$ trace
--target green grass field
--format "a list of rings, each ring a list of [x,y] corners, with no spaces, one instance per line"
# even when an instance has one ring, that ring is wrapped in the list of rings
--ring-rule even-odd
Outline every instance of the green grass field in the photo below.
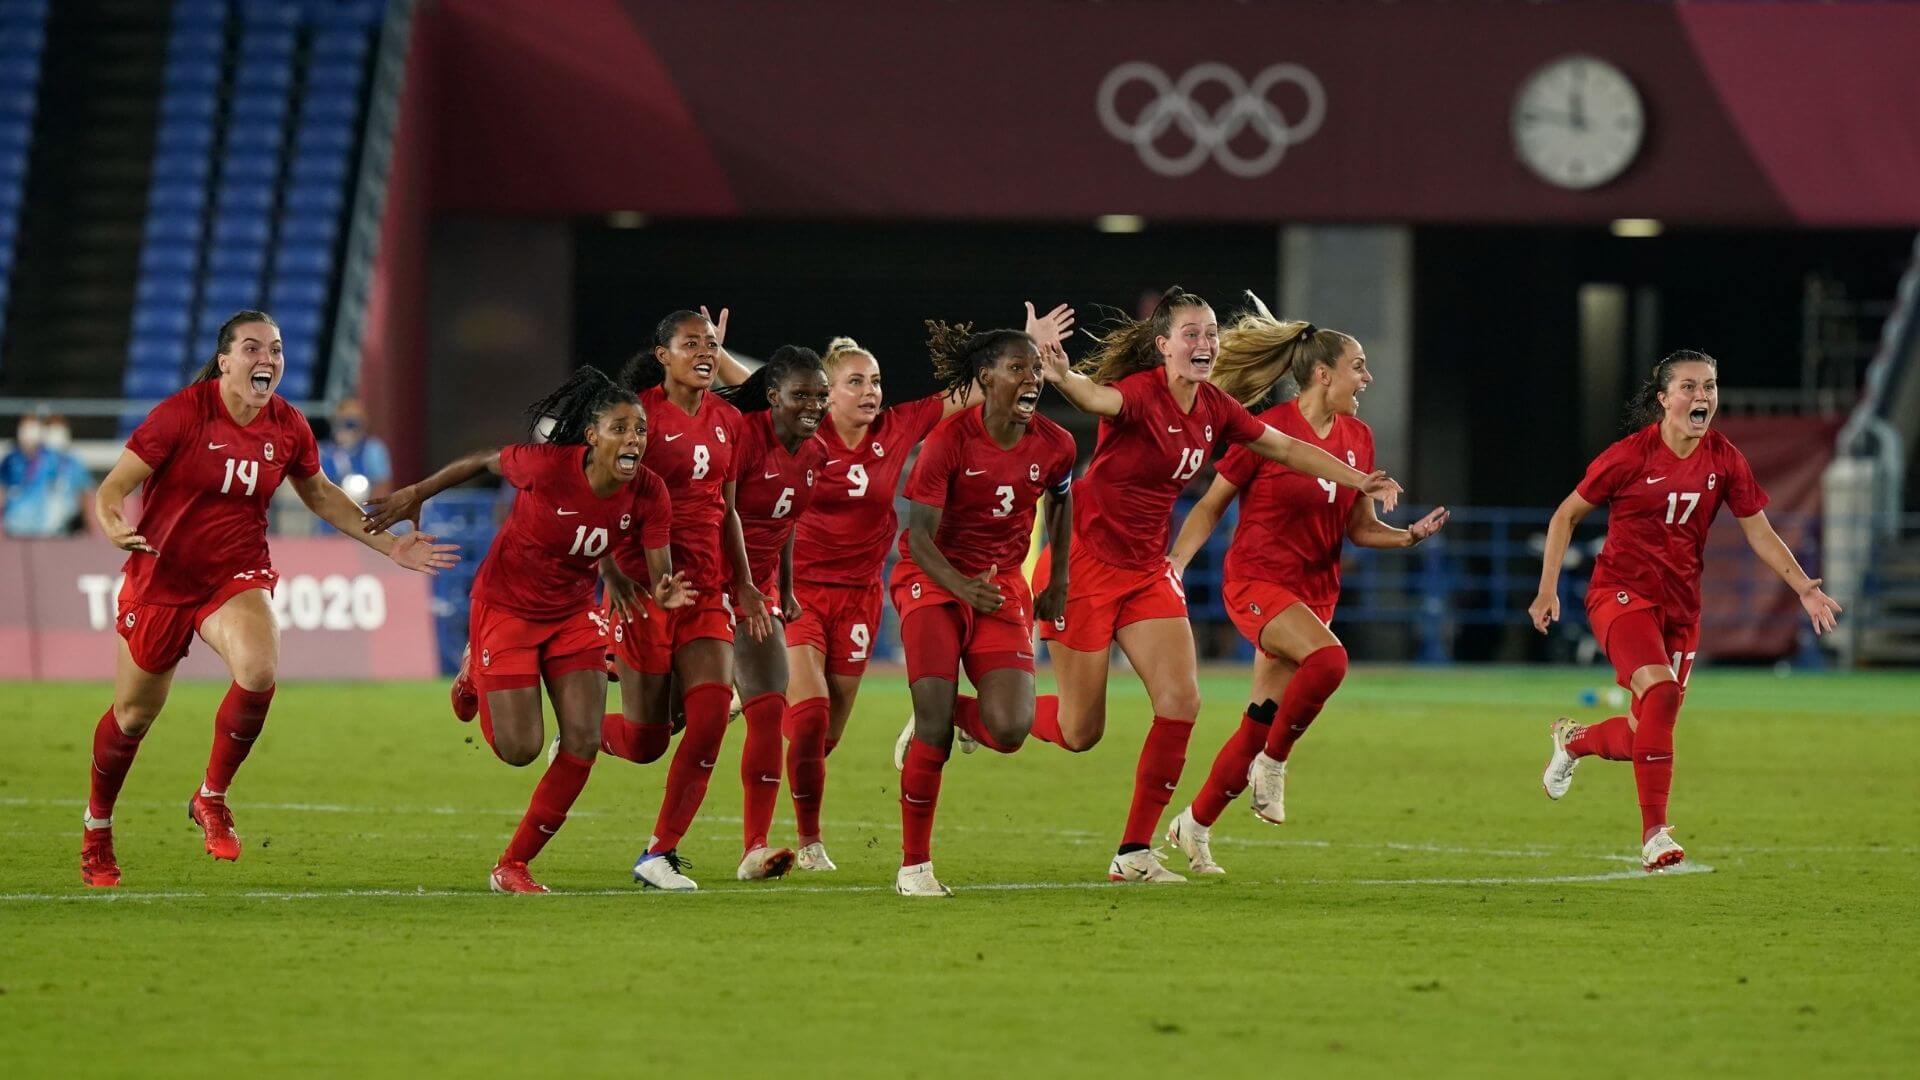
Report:
[[[1104,884],[1144,724],[1138,684],[1116,680],[1108,742],[1077,758],[1036,743],[1014,757],[956,757],[947,772],[934,858],[956,899],[908,902],[887,891],[898,856],[896,791],[887,753],[907,703],[899,675],[877,671],[832,766],[826,829],[840,872],[744,886],[731,880],[739,845],[736,731],[685,852],[704,891],[670,897],[628,885],[628,868],[650,826],[666,768],[607,760],[536,870],[554,897],[492,896],[484,881],[538,774],[502,766],[446,714],[444,684],[282,686],[266,735],[232,793],[246,854],[233,866],[208,860],[183,810],[203,766],[218,686],[182,684],[144,748],[116,817],[125,888],[92,894],[77,884],[77,849],[90,731],[107,698],[102,686],[1,684],[0,1049],[9,1077],[91,1075],[706,1074],[750,1070],[819,1075],[1556,1075],[1908,1075],[1920,1053],[1920,801],[1920,674],[1805,677],[1702,671],[1681,720],[1674,823],[1699,873],[1648,878],[1637,871],[1638,822],[1628,766],[1588,761],[1559,805],[1538,789],[1548,719],[1573,708],[1578,690],[1604,683],[1600,670],[1359,669],[1295,755],[1285,828],[1268,827],[1237,806],[1215,828],[1215,851],[1231,875],[1169,888]],[[1189,800],[1244,697],[1244,674],[1221,670],[1206,678],[1208,705],[1175,809]],[[792,838],[785,797],[776,830]]]

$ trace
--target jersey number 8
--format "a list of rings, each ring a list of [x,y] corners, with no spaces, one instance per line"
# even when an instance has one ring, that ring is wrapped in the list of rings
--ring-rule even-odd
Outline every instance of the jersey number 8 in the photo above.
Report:
[[[703,444],[695,444],[692,455],[693,467],[691,474],[691,479],[702,479],[709,475],[711,456],[707,446]]]

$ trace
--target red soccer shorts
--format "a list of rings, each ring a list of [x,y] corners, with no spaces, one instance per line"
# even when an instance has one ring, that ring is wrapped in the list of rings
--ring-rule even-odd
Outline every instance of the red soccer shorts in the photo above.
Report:
[[[1225,581],[1222,591],[1222,599],[1230,619],[1245,638],[1269,658],[1278,659],[1261,646],[1261,636],[1265,626],[1288,607],[1297,604],[1303,605],[1324,624],[1330,624],[1335,608],[1334,604],[1318,605],[1308,604],[1295,593],[1279,583],[1248,579]]]
[[[1034,671],[1032,597],[1028,584],[1018,568],[1002,572],[996,580],[1004,596],[1003,606],[990,616],[981,614],[937,584],[913,563],[903,560],[895,565],[890,586],[891,598],[901,617],[901,630],[910,684],[925,676],[956,681],[962,661],[975,686],[987,672],[1011,667],[1030,673]],[[936,624],[941,617],[958,626],[951,630]]]
[[[826,669],[830,674],[860,676],[864,674],[881,621],[882,589],[878,580],[869,585],[807,584],[796,581],[795,592],[802,611],[786,625],[786,640],[789,648],[803,645],[818,649],[826,658]]]
[[[156,675],[169,671],[188,655],[192,641],[201,624],[233,597],[251,589],[262,589],[270,593],[279,578],[276,571],[264,569],[237,576],[225,582],[199,604],[171,605],[141,603],[123,598],[117,606],[116,630],[127,642],[132,660],[143,670]]]
[[[606,613],[613,627],[613,653],[631,667],[646,674],[663,675],[671,673],[673,652],[692,641],[709,638],[732,643],[734,618],[726,593],[722,590],[703,588],[693,604],[668,611],[660,608],[648,597],[642,598],[640,615],[632,621],[622,621],[610,610]]]
[[[1040,637],[1081,652],[1106,651],[1118,629],[1135,622],[1163,618],[1186,618],[1188,614],[1184,588],[1165,563],[1146,569],[1121,568],[1099,560],[1084,547],[1076,547],[1070,552],[1068,597],[1065,615],[1041,626]],[[1035,592],[1045,591],[1051,577],[1050,549],[1041,552],[1033,586]]]
[[[482,693],[528,685],[528,680],[551,679],[576,670],[603,670],[608,640],[608,619],[598,610],[587,606],[558,619],[533,620],[523,617],[475,598],[470,605],[469,638],[474,686]]]
[[[1589,592],[1586,607],[1590,626],[1599,645],[1615,669],[1618,685],[1630,689],[1633,672],[1650,665],[1669,666],[1684,692],[1698,648],[1699,623],[1668,623],[1659,606],[1625,591]]]

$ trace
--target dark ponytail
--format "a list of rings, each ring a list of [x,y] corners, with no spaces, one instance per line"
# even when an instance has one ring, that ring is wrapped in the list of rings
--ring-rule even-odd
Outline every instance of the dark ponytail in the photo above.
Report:
[[[552,426],[545,440],[559,445],[585,445],[587,431],[605,410],[620,403],[637,403],[637,398],[632,391],[616,383],[603,372],[592,366],[578,367],[555,391],[526,407],[530,431],[537,440],[542,420],[552,419]]]
[[[1202,308],[1211,306],[1204,299],[1175,284],[1163,293],[1147,320],[1135,320],[1115,311],[1105,331],[1097,337],[1098,347],[1075,367],[1098,383],[1109,385],[1131,374],[1160,367],[1164,362],[1159,352],[1157,338],[1172,336],[1175,311],[1185,308]]]
[[[637,393],[664,384],[667,370],[654,353],[656,348],[670,348],[678,328],[686,322],[696,320],[707,322],[706,317],[697,312],[683,309],[670,313],[657,324],[651,346],[637,353],[625,363],[619,381]]]
[[[1006,329],[972,332],[972,323],[948,324],[942,320],[924,320],[928,335],[928,346],[936,381],[944,394],[965,402],[982,371],[993,365],[1007,348],[1016,343],[1033,344],[1030,336],[1021,331]]]
[[[261,321],[278,329],[278,323],[268,314],[263,311],[248,309],[236,312],[223,323],[218,331],[215,355],[206,362],[189,382],[196,383],[217,379],[220,375],[219,357],[231,351],[238,326]]]
[[[770,391],[786,384],[793,376],[825,372],[821,357],[814,350],[801,346],[783,345],[743,382],[733,386],[717,388],[714,392],[744,414],[771,409]]]
[[[1672,379],[1674,366],[1681,363],[1694,362],[1704,363],[1717,370],[1717,360],[1706,352],[1692,349],[1680,349],[1663,358],[1655,367],[1650,378],[1640,386],[1628,400],[1625,425],[1628,431],[1636,431],[1660,420],[1664,412],[1658,396],[1667,391]]]

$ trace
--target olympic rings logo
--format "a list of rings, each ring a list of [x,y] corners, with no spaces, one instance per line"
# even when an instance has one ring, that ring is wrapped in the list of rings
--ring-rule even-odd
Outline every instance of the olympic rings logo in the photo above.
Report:
[[[1106,75],[1098,91],[1097,110],[1103,126],[1115,139],[1132,144],[1145,166],[1162,176],[1181,177],[1194,173],[1210,157],[1227,173],[1244,179],[1262,176],[1278,165],[1290,147],[1308,139],[1320,128],[1326,113],[1326,93],[1321,81],[1309,70],[1295,63],[1278,63],[1265,68],[1249,83],[1233,68],[1221,62],[1201,62],[1173,81],[1158,67],[1142,60],[1121,64]],[[1124,89],[1136,82],[1145,84],[1156,96],[1132,121],[1122,119],[1117,110],[1117,98]],[[1293,84],[1306,99],[1305,115],[1291,123],[1267,97],[1280,84]],[[1234,150],[1230,143],[1250,127],[1267,142],[1264,150],[1249,157]],[[1169,155],[1156,145],[1169,128],[1176,128],[1193,144],[1183,153]],[[1211,113],[1193,99],[1196,91],[1211,86],[1224,90],[1228,99]]]

